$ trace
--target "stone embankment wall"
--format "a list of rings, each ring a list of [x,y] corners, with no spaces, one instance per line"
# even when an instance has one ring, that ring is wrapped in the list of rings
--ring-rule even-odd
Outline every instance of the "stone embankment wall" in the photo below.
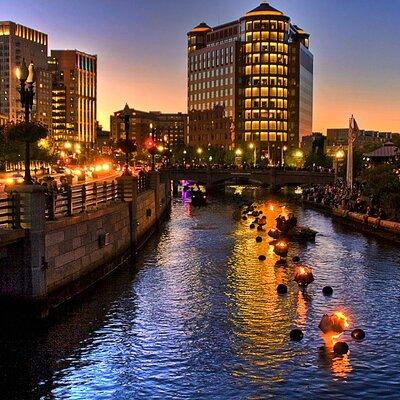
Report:
[[[339,208],[333,208],[326,205],[303,199],[304,204],[324,210],[337,220],[367,233],[382,237],[400,243],[400,223],[398,222],[386,220],[379,220],[378,218],[370,217],[366,217],[366,215],[354,212],[350,212]]]
[[[44,317],[52,309],[81,292],[128,260],[157,228],[161,220],[169,209],[171,200],[169,183],[160,183],[159,173],[153,172],[150,176],[149,189],[138,193],[137,180],[131,177],[124,177],[118,183],[121,196],[121,200],[106,203],[91,211],[53,221],[45,221],[44,195],[40,187],[33,186],[27,189],[25,202],[31,204],[27,209],[27,223],[24,230],[13,231],[13,240],[3,245],[0,241],[0,265],[2,276],[0,287],[0,298],[25,305],[33,306],[34,310]]]
[[[45,259],[46,265],[45,274],[47,294],[69,284],[108,262],[112,259],[117,259],[119,255],[125,253],[130,247],[130,232],[129,203],[122,203],[109,205],[96,211],[78,216],[71,217],[61,221],[47,222],[45,228]]]

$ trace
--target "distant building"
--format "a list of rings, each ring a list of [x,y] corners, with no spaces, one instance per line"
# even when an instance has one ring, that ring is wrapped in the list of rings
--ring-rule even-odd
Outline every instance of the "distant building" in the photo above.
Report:
[[[156,130],[156,140],[165,144],[172,149],[178,145],[184,143],[187,129],[187,114],[179,113],[162,113],[158,111],[154,111],[146,112],[130,108],[130,137],[136,141],[138,146],[139,151],[143,148],[145,140],[149,137],[151,123]],[[123,110],[119,110],[110,116],[110,135],[113,142],[125,137],[124,124],[120,117]]]
[[[52,90],[53,108],[52,121],[55,141],[60,146],[64,142],[72,142],[83,146],[87,148],[95,147],[96,137],[97,93],[97,56],[88,54],[77,50],[52,50],[48,63],[52,74]]]
[[[104,131],[102,127],[97,121],[96,126],[96,146],[97,150],[101,152],[104,155],[111,155],[112,152],[111,141],[110,131]]]
[[[48,38],[47,34],[38,31],[10,21],[0,21],[0,70],[1,74],[0,85],[0,113],[7,116],[10,121],[16,122],[24,119],[24,112],[20,103],[20,96],[17,90],[19,83],[16,77],[16,68],[21,65],[24,58],[27,65],[31,62],[35,65],[36,75],[35,93],[34,104],[32,112],[32,119],[44,124],[48,128],[51,134],[51,79],[50,74],[47,69],[47,58]]]
[[[323,155],[325,151],[325,142],[326,138],[322,133],[318,132],[313,132],[313,134],[311,135],[305,136],[302,138],[301,147],[303,150],[305,154],[309,154],[314,153],[314,154]]]
[[[7,124],[8,120],[8,116],[1,114],[0,115],[0,126],[3,126]]]
[[[189,132],[187,144],[191,146],[200,146],[204,145],[209,146],[218,146],[225,147],[230,142],[232,131],[231,132],[232,124],[232,119],[226,115],[224,106],[217,105],[211,110],[207,110],[201,111],[193,110],[189,112]]]
[[[361,145],[366,142],[369,141],[384,143],[392,140],[394,133],[390,132],[383,132],[368,130],[360,130],[357,138],[356,145]],[[348,128],[337,128],[333,129],[327,129],[327,146],[347,146],[348,142]]]
[[[208,117],[214,112],[216,106],[223,107],[224,117],[231,119],[229,134],[219,132],[214,134],[216,144],[230,148],[250,142],[254,144],[258,155],[267,151],[270,159],[280,161],[283,145],[298,149],[300,138],[312,134],[313,72],[313,57],[309,49],[309,35],[300,28],[290,23],[290,18],[264,1],[260,6],[250,11],[237,20],[214,27],[210,27],[204,22],[193,28],[188,34],[188,91],[189,141],[206,146],[211,140],[212,132],[207,129],[198,129],[198,123],[202,126],[202,112]]]
[[[389,162],[400,160],[400,149],[391,142],[386,142],[383,147],[377,149],[370,153],[364,154],[366,161],[374,163]]]

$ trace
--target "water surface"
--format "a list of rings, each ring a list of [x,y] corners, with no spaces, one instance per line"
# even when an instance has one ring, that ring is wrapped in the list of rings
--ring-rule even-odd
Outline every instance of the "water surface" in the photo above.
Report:
[[[4,399],[170,399],[211,399],[306,398],[345,399],[353,397],[397,399],[400,388],[400,320],[399,316],[400,290],[400,252],[395,246],[363,235],[333,223],[329,216],[266,197],[259,203],[267,217],[270,227],[278,213],[294,211],[302,225],[310,226],[319,232],[315,244],[290,244],[289,258],[296,255],[313,267],[316,280],[304,296],[293,281],[293,266],[278,268],[266,233],[262,233],[264,241],[258,245],[254,239],[259,233],[249,229],[249,222],[233,218],[238,204],[226,199],[213,200],[206,208],[194,209],[178,200],[174,202],[171,219],[160,234],[141,253],[135,263],[107,279],[42,327],[13,330],[1,325],[1,379]],[[368,335],[364,342],[356,344],[346,332],[342,339],[348,341],[351,351],[350,356],[336,357],[321,336],[318,326],[322,314],[340,310],[348,314],[351,328],[362,327]],[[306,335],[301,343],[290,342],[288,334],[293,327],[300,327]],[[287,296],[278,296],[275,289],[280,282],[290,286]],[[321,292],[322,287],[329,284],[334,287],[334,296],[326,299]],[[267,255],[267,262],[257,261],[260,254]]]

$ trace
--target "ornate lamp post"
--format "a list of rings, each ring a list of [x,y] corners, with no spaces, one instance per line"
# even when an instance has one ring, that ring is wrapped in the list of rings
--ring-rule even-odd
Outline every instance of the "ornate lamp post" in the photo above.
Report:
[[[32,62],[29,65],[29,67],[26,66],[25,59],[23,59],[21,66],[16,68],[16,77],[20,82],[20,86],[18,90],[20,94],[20,100],[21,104],[24,109],[24,118],[26,123],[28,123],[30,118],[30,113],[32,109],[34,96],[35,94],[33,89],[33,85],[36,79],[34,66]],[[30,143],[27,139],[25,142],[25,169],[24,180],[25,184],[32,184],[32,178],[30,172]]]

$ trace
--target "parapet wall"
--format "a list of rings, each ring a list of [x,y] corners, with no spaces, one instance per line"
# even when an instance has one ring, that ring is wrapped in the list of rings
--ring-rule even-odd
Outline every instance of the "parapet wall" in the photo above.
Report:
[[[100,206],[96,209],[53,221],[44,221],[44,193],[37,188],[31,189],[26,201],[30,203],[30,208],[33,218],[27,222],[27,229],[21,231],[10,243],[4,244],[0,243],[0,250],[7,256],[0,259],[3,279],[0,285],[0,298],[34,304],[35,310],[40,303],[40,315],[46,315],[48,311],[84,290],[116,268],[137,252],[138,248],[159,225],[160,221],[170,206],[170,192],[168,183],[160,183],[159,173],[153,172],[150,176],[150,189],[138,193],[137,180],[131,177],[124,177],[120,188],[128,194],[120,197],[125,201],[111,201]]]
[[[49,293],[76,280],[100,266],[128,250],[130,243],[129,203],[107,205],[96,211],[79,216],[67,218],[61,221],[47,222],[45,228],[45,238],[46,282],[47,292]]]

